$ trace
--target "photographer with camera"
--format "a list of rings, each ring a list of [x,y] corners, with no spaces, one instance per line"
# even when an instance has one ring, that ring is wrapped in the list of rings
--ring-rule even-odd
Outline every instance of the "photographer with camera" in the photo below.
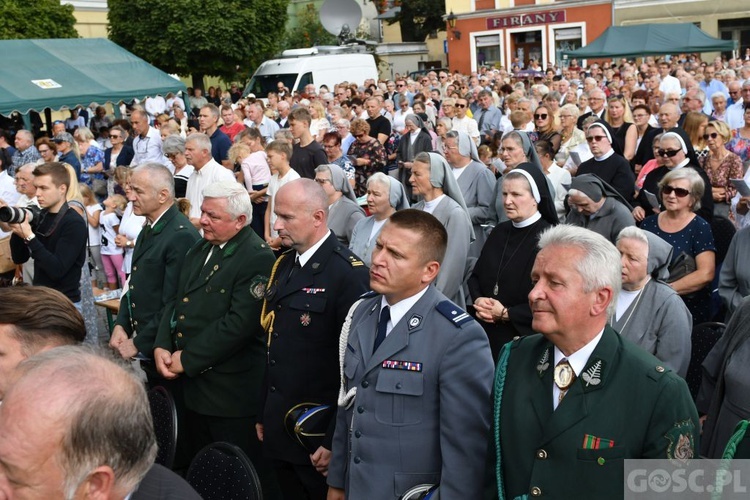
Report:
[[[20,264],[26,262],[31,256],[34,260],[34,285],[56,289],[65,295],[76,305],[81,301],[80,285],[81,269],[85,262],[86,253],[87,231],[86,222],[74,211],[69,209],[65,198],[71,181],[69,172],[62,163],[50,162],[37,166],[33,172],[37,199],[41,210],[32,205],[25,207],[0,207],[0,221],[8,223],[13,233],[10,242],[13,261]]]
[[[4,189],[0,189],[0,207],[8,206],[25,207],[32,204],[38,206],[36,198],[36,188],[33,184],[33,171],[37,165],[35,164],[25,164],[16,170],[15,175],[15,195],[11,194]],[[7,223],[0,221],[0,255],[0,259],[7,257],[12,263],[10,248],[10,243],[11,229]],[[30,284],[33,280],[33,259],[29,258],[27,262],[23,264],[22,270],[16,270],[16,278],[21,279],[26,283]],[[3,241],[7,235],[7,243],[3,245]]]

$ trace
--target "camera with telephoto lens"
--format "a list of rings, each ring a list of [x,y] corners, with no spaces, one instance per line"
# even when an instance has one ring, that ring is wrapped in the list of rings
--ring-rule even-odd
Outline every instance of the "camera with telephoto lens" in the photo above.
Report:
[[[6,206],[0,207],[0,221],[10,224],[28,222],[32,229],[34,229],[38,226],[41,212],[40,208],[34,205],[31,205],[26,207],[16,207]]]

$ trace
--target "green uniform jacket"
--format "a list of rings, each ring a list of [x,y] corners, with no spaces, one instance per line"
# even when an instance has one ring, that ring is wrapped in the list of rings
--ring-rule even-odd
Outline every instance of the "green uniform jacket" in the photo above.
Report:
[[[182,377],[186,407],[200,414],[224,417],[246,417],[256,415],[265,362],[264,332],[260,323],[262,301],[275,258],[272,252],[250,227],[246,226],[222,248],[216,247],[206,263],[212,245],[202,239],[187,254],[180,277],[174,304],[166,309],[160,325],[155,345],[171,352],[182,350],[181,361],[185,372]]]
[[[622,337],[613,329],[607,327],[583,370],[553,412],[554,345],[540,334],[515,340],[511,347],[500,411],[499,428],[502,470],[506,500],[521,496],[566,499],[600,498],[615,499],[624,496],[623,460],[633,458],[671,458],[683,460],[697,455],[699,426],[697,412],[685,382],[656,358]],[[495,430],[498,427],[496,394]]]
[[[131,338],[137,332],[134,342],[140,353],[151,358],[155,338],[165,306],[173,301],[176,292],[178,277],[186,254],[200,237],[199,233],[174,203],[162,216],[150,232],[142,230],[138,237],[133,253],[128,293],[122,298],[116,324],[122,326]]]

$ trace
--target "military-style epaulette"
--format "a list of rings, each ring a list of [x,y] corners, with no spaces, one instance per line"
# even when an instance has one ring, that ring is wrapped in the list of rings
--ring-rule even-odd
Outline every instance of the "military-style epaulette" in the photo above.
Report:
[[[369,291],[364,293],[365,294],[360,295],[359,299],[366,299],[375,297],[379,295],[378,293],[372,290]]]
[[[464,311],[448,299],[437,304],[436,309],[444,316],[453,323],[456,327],[460,327],[473,319],[468,313]]]
[[[348,262],[352,267],[356,267],[365,266],[365,263],[356,256],[349,251],[347,247],[341,246],[336,246],[333,251],[338,254]]]
[[[656,365],[647,371],[646,375],[653,380],[657,381],[661,378],[667,373],[674,371],[667,366],[663,365]]]

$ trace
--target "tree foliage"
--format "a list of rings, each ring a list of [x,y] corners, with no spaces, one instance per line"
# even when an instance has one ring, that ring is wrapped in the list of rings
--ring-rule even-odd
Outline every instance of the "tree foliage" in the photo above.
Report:
[[[311,47],[315,45],[338,45],[338,38],[326,31],[320,21],[319,12],[315,7],[313,3],[309,3],[302,8],[297,17],[297,26],[291,29],[287,32],[285,44],[285,49],[302,48]]]
[[[273,56],[279,47],[287,17],[286,9],[288,0],[154,0],[109,0],[109,31],[111,40],[166,72],[181,74],[193,74],[194,79],[202,79],[203,75],[219,76],[226,80],[232,80],[248,77],[260,63]]]
[[[75,38],[79,36],[74,26],[76,22],[73,13],[74,9],[72,5],[61,5],[60,0],[0,0],[0,39],[65,38]]]
[[[404,0],[396,3],[402,8],[398,16],[389,21],[390,25],[400,20],[401,35],[404,42],[423,42],[431,32],[445,29],[445,21],[442,19],[445,14],[445,5],[444,0]]]

